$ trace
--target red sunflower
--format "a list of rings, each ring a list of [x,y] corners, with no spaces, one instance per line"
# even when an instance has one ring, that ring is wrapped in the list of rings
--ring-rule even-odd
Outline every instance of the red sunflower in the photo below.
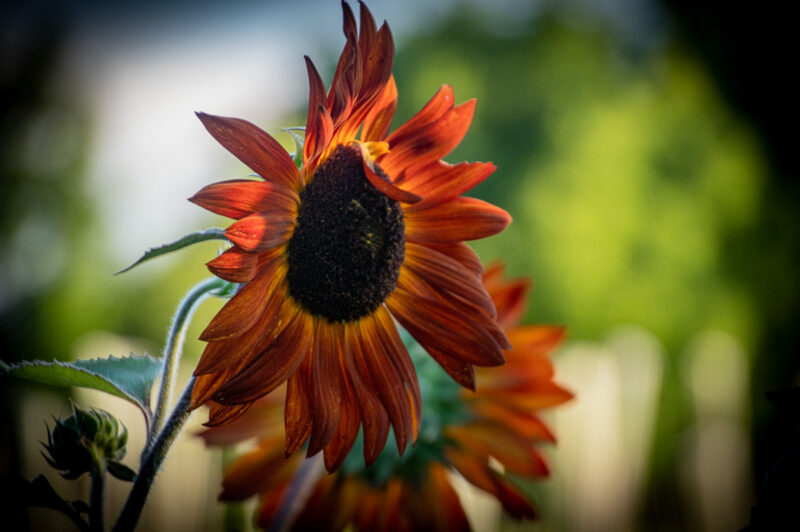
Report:
[[[192,406],[210,405],[209,426],[228,423],[243,413],[253,402],[287,381],[285,412],[286,452],[291,454],[308,440],[308,455],[324,450],[326,467],[336,469],[349,451],[363,423],[365,437],[364,458],[371,463],[383,448],[392,425],[400,452],[417,436],[422,408],[416,374],[395,326],[396,319],[455,380],[472,388],[474,366],[500,365],[509,342],[496,320],[496,309],[480,282],[481,264],[464,242],[501,232],[511,220],[506,212],[480,200],[459,196],[494,172],[494,164],[478,162],[451,165],[440,160],[460,142],[471,122],[476,101],[454,106],[453,90],[446,85],[408,122],[389,133],[398,94],[391,74],[394,41],[385,22],[379,31],[368,9],[361,3],[360,32],[350,7],[343,3],[346,43],[327,94],[315,67],[306,57],[310,94],[301,169],[271,136],[245,120],[198,114],[210,134],[262,178],[258,180],[233,180],[205,186],[190,200],[212,212],[237,219],[225,232],[233,246],[207,265],[215,275],[243,286],[214,318],[200,337],[208,343],[195,372]]]
[[[573,395],[555,383],[550,353],[564,337],[563,327],[516,325],[523,311],[529,284],[524,281],[502,281],[502,267],[493,267],[483,277],[514,348],[505,352],[508,363],[498,368],[479,369],[476,376],[479,387],[476,393],[460,390],[455,384],[427,371],[427,393],[436,412],[425,419],[419,441],[403,459],[388,447],[373,466],[367,467],[350,457],[336,473],[313,478],[307,496],[292,503],[295,517],[288,519],[284,513],[298,486],[295,479],[301,464],[310,464],[298,455],[285,457],[279,422],[280,400],[273,395],[259,402],[245,417],[227,426],[208,429],[202,435],[209,445],[222,446],[258,437],[257,446],[234,461],[225,473],[221,500],[243,500],[259,493],[258,524],[266,529],[278,518],[291,530],[342,530],[351,525],[359,531],[468,530],[470,526],[450,480],[449,471],[455,470],[472,484],[496,497],[510,515],[516,518],[534,518],[534,510],[526,495],[506,473],[529,479],[544,478],[549,471],[537,448],[544,442],[555,443],[555,437],[539,416],[540,411],[568,401]]]

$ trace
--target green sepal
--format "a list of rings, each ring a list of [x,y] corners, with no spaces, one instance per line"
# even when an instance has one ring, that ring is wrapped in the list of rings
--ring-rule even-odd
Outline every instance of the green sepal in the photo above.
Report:
[[[288,128],[282,128],[282,130],[290,134],[295,142],[296,151],[290,154],[298,168],[302,167],[303,161],[304,139],[294,131],[301,131],[305,133],[305,127],[290,127]]]
[[[106,465],[108,473],[118,479],[125,481],[133,481],[136,477],[136,473],[132,469],[125,465],[119,462],[113,461],[108,461]]]
[[[173,242],[146,250],[142,256],[129,266],[121,270],[117,271],[114,275],[118,275],[126,272],[144,262],[162,255],[173,252],[193,244],[210,240],[228,240],[224,229],[218,228],[213,228],[202,231],[199,231],[188,234]]]
[[[124,399],[136,405],[142,412],[149,428],[151,415],[150,400],[152,384],[160,374],[162,367],[162,361],[147,354],[140,356],[131,354],[127,357],[119,358],[112,356],[105,358],[76,360],[72,362],[34,360],[11,365],[0,363],[0,368],[14,376],[50,385],[75,386],[99,390]]]

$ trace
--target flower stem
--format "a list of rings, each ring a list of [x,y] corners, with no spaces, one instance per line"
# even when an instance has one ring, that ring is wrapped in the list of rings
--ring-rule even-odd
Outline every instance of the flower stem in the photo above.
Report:
[[[104,490],[106,469],[104,459],[94,456],[95,463],[91,473],[91,483],[89,504],[90,508],[89,513],[89,527],[92,532],[102,532],[104,529]]]
[[[297,514],[310,495],[315,483],[323,473],[322,454],[318,454],[303,461],[291,481],[275,512],[275,517],[268,527],[268,532],[283,532],[290,529]]]
[[[116,523],[111,532],[129,532],[133,530],[138,520],[156,474],[166,456],[169,449],[188,418],[190,413],[191,392],[196,378],[192,377],[187,384],[168,420],[148,451],[144,456],[141,467],[127,500]]]
[[[172,322],[165,344],[163,356],[163,367],[158,398],[154,415],[146,443],[142,452],[142,459],[150,449],[156,435],[161,429],[171,397],[174,382],[185,338],[185,333],[192,315],[198,304],[214,290],[223,287],[226,282],[213,276],[201,282],[193,287],[180,303]]]

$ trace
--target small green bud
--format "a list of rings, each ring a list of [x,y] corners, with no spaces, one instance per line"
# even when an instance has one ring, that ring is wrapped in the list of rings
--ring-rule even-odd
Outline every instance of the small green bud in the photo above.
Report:
[[[73,414],[65,419],[54,419],[55,423],[52,432],[48,426],[48,444],[43,444],[49,456],[42,453],[47,462],[54,468],[60,470],[63,477],[69,479],[77,478],[86,472],[94,472],[100,462],[120,461],[126,453],[127,431],[111,414],[102,410],[82,410],[73,404]]]

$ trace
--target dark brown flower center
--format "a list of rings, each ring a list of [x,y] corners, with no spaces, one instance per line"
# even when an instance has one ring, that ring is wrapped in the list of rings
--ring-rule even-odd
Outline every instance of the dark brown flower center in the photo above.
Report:
[[[324,317],[331,321],[354,321],[375,311],[394,289],[404,257],[404,221],[400,205],[377,190],[367,179],[363,169],[360,152],[356,146],[339,146],[315,172],[311,181],[300,194],[300,205],[295,230],[288,244],[288,283],[290,295],[311,313]],[[376,167],[376,172],[385,178],[383,171]]]

